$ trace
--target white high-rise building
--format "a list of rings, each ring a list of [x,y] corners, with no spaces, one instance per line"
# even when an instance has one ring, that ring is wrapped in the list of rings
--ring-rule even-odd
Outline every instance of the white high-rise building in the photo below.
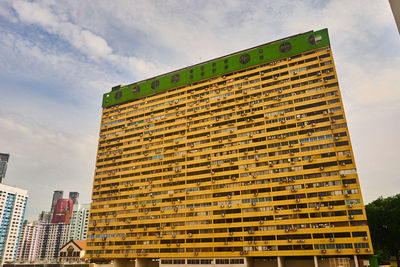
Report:
[[[25,211],[28,198],[28,194],[27,190],[20,189],[2,184],[0,184],[0,264],[9,261],[15,261],[17,254],[21,231],[23,224]]]
[[[38,255],[39,243],[39,239],[41,230],[44,223],[39,221],[36,221],[32,223],[26,223],[23,227],[21,233],[20,239],[17,256],[16,261],[35,261]]]
[[[69,241],[69,230],[70,224],[60,223],[45,223],[42,227],[39,238],[38,260],[49,261],[57,259],[59,250],[61,248]]]
[[[78,205],[74,205],[73,212],[71,219],[70,224],[69,240],[73,239],[76,240],[85,240],[87,237],[87,229],[88,225],[89,217],[90,204],[76,204]]]

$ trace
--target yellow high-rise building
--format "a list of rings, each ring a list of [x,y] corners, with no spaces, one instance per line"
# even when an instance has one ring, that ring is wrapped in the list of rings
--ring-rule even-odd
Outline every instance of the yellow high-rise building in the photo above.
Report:
[[[154,266],[188,265],[227,266],[323,266],[327,264],[364,266],[362,259],[373,253],[368,226],[327,30],[312,31],[262,45],[129,85],[116,87],[104,95],[102,115],[86,252],[90,259],[115,259],[119,265]]]

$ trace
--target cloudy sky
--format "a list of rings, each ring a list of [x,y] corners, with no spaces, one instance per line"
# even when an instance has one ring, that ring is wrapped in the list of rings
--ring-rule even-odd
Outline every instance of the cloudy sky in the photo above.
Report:
[[[257,45],[306,31],[328,28],[342,92],[364,198],[366,204],[379,196],[389,196],[400,192],[399,172],[394,167],[399,164],[400,100],[400,39],[388,2],[384,0],[320,1],[262,1],[258,0],[238,1],[203,0],[199,1],[37,1],[1,0],[0,5],[0,151],[12,154],[5,183],[29,190],[30,199],[26,215],[28,219],[34,219],[41,210],[49,210],[53,190],[76,191],[81,192],[81,202],[89,202],[91,191],[100,119],[102,94],[110,90],[111,86],[129,83]]]

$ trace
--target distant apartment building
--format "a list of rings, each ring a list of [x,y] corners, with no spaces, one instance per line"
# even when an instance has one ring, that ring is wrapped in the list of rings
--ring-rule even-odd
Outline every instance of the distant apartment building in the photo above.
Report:
[[[70,222],[70,229],[69,240],[73,239],[76,240],[85,240],[87,237],[87,232],[89,217],[89,211],[90,205],[88,204],[77,204],[79,205],[74,205],[74,207],[72,215]]]
[[[52,202],[50,210],[51,213],[54,213],[56,205],[57,205],[58,200],[63,198],[63,191],[61,190],[57,190],[55,191],[54,191],[53,195]]]
[[[44,223],[39,221],[31,223],[25,223],[23,227],[21,232],[19,245],[16,260],[19,261],[35,261],[38,255],[39,243],[39,239],[41,230]]]
[[[73,208],[73,201],[70,199],[59,199],[55,208],[54,213],[53,211],[52,223],[69,223],[72,214]]]
[[[52,219],[52,213],[47,211],[43,211],[39,214],[38,219],[40,221],[46,223],[50,223]]]
[[[60,248],[64,246],[69,240],[69,229],[70,225],[63,223],[45,223],[42,227],[39,238],[39,242],[38,255],[37,260],[47,261],[51,261],[57,259]]]
[[[69,241],[73,239],[78,240],[82,240],[86,239],[89,216],[89,204],[78,204],[79,192],[69,192],[69,199],[63,199],[63,190],[58,190],[53,192],[51,211],[42,211],[38,217],[38,221],[31,223],[25,223],[22,230],[20,240],[16,261],[23,262],[43,261],[48,262],[56,261],[61,248]]]
[[[55,261],[60,253],[60,249],[72,239],[76,240],[79,239],[83,240],[86,239],[89,216],[89,204],[83,204],[81,205],[75,205],[71,218],[68,223],[54,223],[46,222],[47,216],[43,216],[43,211],[39,217],[39,218],[44,217],[45,220],[25,224],[22,230],[20,240],[20,247],[19,245],[16,261],[22,262],[43,261]]]
[[[7,166],[10,154],[0,153],[0,183],[2,183],[5,178],[6,170],[7,170]]]
[[[73,206],[74,205],[80,204],[78,203],[79,201],[79,192],[69,192],[69,200],[70,198],[73,202]]]
[[[23,224],[25,211],[28,198],[27,191],[25,190],[1,184],[0,183],[0,264],[9,261],[13,261],[16,259],[20,236],[21,230]]]

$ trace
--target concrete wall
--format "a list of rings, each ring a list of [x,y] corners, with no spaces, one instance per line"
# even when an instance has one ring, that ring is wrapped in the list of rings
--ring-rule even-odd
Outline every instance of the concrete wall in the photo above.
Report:
[[[258,260],[256,261],[252,261],[252,267],[277,267],[278,265],[276,260],[268,260],[262,261]]]
[[[159,267],[159,262],[157,261],[153,261],[152,259],[138,258],[136,261],[136,267]]]
[[[133,258],[132,260],[128,259],[116,259],[115,261],[114,259],[114,264],[110,266],[117,267],[134,267],[136,266],[136,262]],[[102,267],[107,264],[96,264],[96,267],[98,267],[100,266]]]

